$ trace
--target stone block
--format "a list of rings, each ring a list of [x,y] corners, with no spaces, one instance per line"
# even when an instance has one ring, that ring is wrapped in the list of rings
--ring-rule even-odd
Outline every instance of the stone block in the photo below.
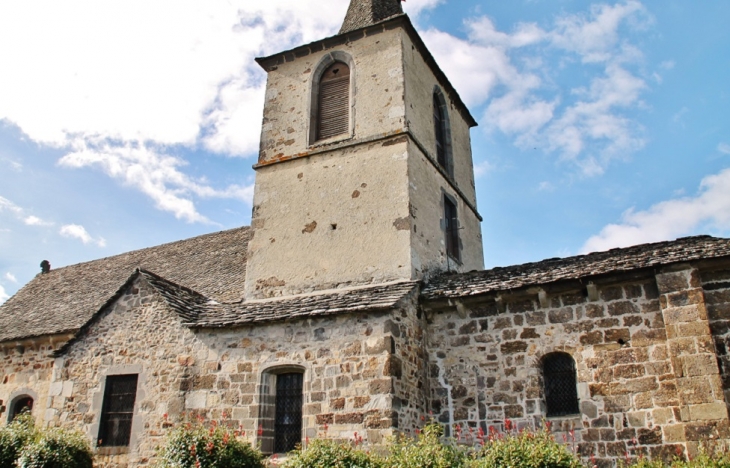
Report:
[[[623,289],[619,286],[612,286],[608,287],[601,288],[601,299],[605,301],[611,301],[618,300],[623,298]]]
[[[502,354],[512,354],[524,352],[528,349],[528,345],[525,341],[513,341],[511,342],[503,343],[500,347]]]
[[[674,420],[674,411],[670,408],[656,408],[651,411],[653,423],[656,425],[666,425]]]
[[[707,379],[700,377],[691,377],[689,378],[682,378],[676,379],[677,391],[679,398],[682,404],[687,405],[707,403],[713,403],[714,399],[711,388]]]
[[[573,309],[570,307],[566,307],[561,309],[555,310],[550,310],[548,314],[548,318],[550,323],[566,323],[572,321],[574,318]]]
[[[670,325],[686,322],[692,322],[700,320],[707,320],[706,308],[698,305],[689,305],[689,306],[665,308],[664,307],[663,314],[665,324]]]
[[[698,354],[696,355],[684,356],[680,358],[683,366],[683,375],[689,377],[694,376],[718,374],[718,369],[716,356],[713,354]]]
[[[590,345],[598,344],[603,342],[603,333],[600,331],[595,331],[593,332],[587,333],[581,336],[580,337],[580,343],[585,346]]]
[[[667,338],[666,330],[663,328],[657,328],[653,329],[643,329],[639,330],[632,335],[630,339],[633,346],[640,347],[644,347],[664,343]]]
[[[393,384],[391,379],[379,379],[370,381],[369,386],[369,393],[372,395],[382,394],[389,393],[392,391]]]
[[[685,337],[706,336],[710,334],[709,322],[702,320],[704,321],[699,321],[687,323],[681,323],[677,325],[677,336],[681,337]]]
[[[531,313],[526,313],[525,316],[526,323],[531,326],[545,325],[546,321],[546,316],[545,312],[533,312]]]
[[[639,444],[644,445],[653,445],[662,443],[662,436],[663,436],[661,427],[656,427],[652,429],[642,428],[637,430],[637,437]]]
[[[661,273],[656,275],[656,282],[658,290],[661,294],[665,294],[671,292],[685,290],[690,288],[689,276],[687,271],[677,271],[679,272]]]
[[[639,314],[639,309],[635,303],[631,301],[621,301],[619,302],[615,302],[608,305],[607,309],[609,316],[617,316],[631,314]]]
[[[618,379],[622,378],[625,379],[629,379],[641,377],[645,376],[645,368],[643,364],[630,364],[626,365],[618,365],[613,368],[613,377]]]
[[[636,411],[634,412],[628,412],[626,415],[628,423],[631,427],[644,427],[646,424],[646,412],[642,411]]]
[[[609,329],[604,332],[605,342],[617,342],[621,344],[625,343],[629,341],[631,336],[629,329],[625,328],[621,329]]]
[[[586,317],[591,318],[601,318],[605,316],[605,309],[603,305],[597,304],[586,304],[585,309]]]
[[[728,415],[726,406],[724,402],[715,402],[711,403],[693,405],[689,405],[689,419],[692,421],[721,420],[727,420]]]

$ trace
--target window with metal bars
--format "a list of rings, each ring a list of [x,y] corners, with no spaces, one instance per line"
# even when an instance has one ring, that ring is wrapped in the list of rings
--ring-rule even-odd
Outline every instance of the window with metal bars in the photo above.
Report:
[[[115,375],[107,377],[99,429],[98,442],[99,447],[113,447],[128,446],[130,442],[132,424],[132,420],[137,389],[138,374],[131,375]]]
[[[456,204],[448,197],[444,196],[444,220],[446,247],[447,255],[456,260],[460,260],[459,239],[457,209]]]
[[[547,416],[551,417],[571,415],[580,413],[577,391],[577,383],[575,362],[569,354],[558,352],[549,354],[543,358],[543,376],[544,382],[545,400],[547,408]]]
[[[341,62],[336,62],[325,70],[319,82],[318,105],[316,128],[316,139],[321,140],[347,133],[349,129],[350,73],[349,67]]]
[[[284,453],[293,450],[301,442],[302,420],[302,405],[303,373],[284,373],[276,375],[276,394],[274,430],[274,451],[277,453]]]

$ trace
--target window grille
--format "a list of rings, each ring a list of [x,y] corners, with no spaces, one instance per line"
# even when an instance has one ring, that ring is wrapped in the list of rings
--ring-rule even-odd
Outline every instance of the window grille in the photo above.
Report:
[[[575,363],[572,357],[565,353],[554,353],[545,357],[543,361],[543,372],[545,391],[545,395],[548,417],[570,415],[579,413],[579,404],[577,392],[577,384]]]
[[[130,440],[133,414],[137,388],[138,375],[116,375],[107,377],[102,410],[98,440],[98,445],[102,447],[110,447],[129,446]]]
[[[317,131],[317,140],[325,139],[348,132],[349,126],[350,71],[348,66],[340,62],[336,62],[325,70],[321,78],[319,89]]]
[[[14,402],[11,410],[9,422],[13,421],[16,417],[26,411],[29,412],[32,410],[33,402],[33,397],[25,396],[18,399]]]
[[[433,97],[433,108],[434,130],[436,146],[437,163],[443,168],[448,171],[446,149],[446,119],[445,121],[444,111],[441,100],[438,94],[434,92]]]
[[[276,402],[274,440],[274,452],[279,453],[288,452],[295,449],[296,445],[301,442],[302,416],[302,399],[303,377],[303,373],[287,373],[277,375],[276,388]]]
[[[459,241],[457,209],[456,205],[448,198],[444,196],[444,216],[445,224],[446,246],[447,255],[457,260],[460,260]]]

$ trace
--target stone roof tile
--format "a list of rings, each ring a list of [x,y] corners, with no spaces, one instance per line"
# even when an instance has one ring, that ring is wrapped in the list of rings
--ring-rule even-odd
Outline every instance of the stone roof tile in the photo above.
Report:
[[[241,300],[244,290],[246,267],[246,254],[250,231],[247,226],[126,253],[119,255],[51,270],[49,273],[38,275],[0,307],[0,341],[5,341],[43,335],[77,331],[112,297],[135,269],[142,268],[153,271],[176,283],[183,284],[214,300],[231,302]]]
[[[339,34],[345,33],[369,26],[394,16],[403,14],[401,0],[351,0],[348,10]]]
[[[446,274],[431,280],[422,288],[422,297],[430,300],[463,297],[573,279],[583,278],[660,266],[675,263],[730,256],[730,239],[716,238],[709,236],[693,236],[665,242],[652,243],[564,258],[549,259],[538,262],[460,274]]]

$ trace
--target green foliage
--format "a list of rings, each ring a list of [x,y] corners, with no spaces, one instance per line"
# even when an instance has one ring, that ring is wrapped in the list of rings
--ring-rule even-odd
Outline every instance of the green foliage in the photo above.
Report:
[[[23,448],[17,463],[19,468],[93,468],[93,456],[87,440],[81,434],[59,428],[54,428],[36,432],[34,440]]]
[[[16,467],[15,463],[25,445],[35,438],[36,431],[32,417],[29,413],[25,413],[18,416],[7,426],[0,428],[0,468],[5,468]]]
[[[156,468],[264,468],[263,456],[260,451],[252,447],[248,443],[238,439],[236,433],[214,424],[209,427],[205,427],[201,424],[185,423],[173,430],[169,436],[166,445],[160,450]]]
[[[421,431],[415,439],[410,437],[400,436],[393,441],[389,454],[385,460],[385,466],[395,468],[460,468],[466,466],[467,459],[465,451],[450,443],[444,443],[440,440],[444,430],[438,423],[430,422]]]
[[[305,449],[291,453],[283,466],[286,468],[380,468],[384,465],[374,456],[356,447],[349,443],[341,443],[330,440],[326,440],[319,439],[311,442]]]
[[[529,431],[522,431],[514,433],[500,434],[490,433],[482,449],[469,466],[475,468],[507,467],[516,468],[579,468],[583,466],[579,458],[569,450],[566,446],[555,441],[553,436],[546,428],[535,432]]]

